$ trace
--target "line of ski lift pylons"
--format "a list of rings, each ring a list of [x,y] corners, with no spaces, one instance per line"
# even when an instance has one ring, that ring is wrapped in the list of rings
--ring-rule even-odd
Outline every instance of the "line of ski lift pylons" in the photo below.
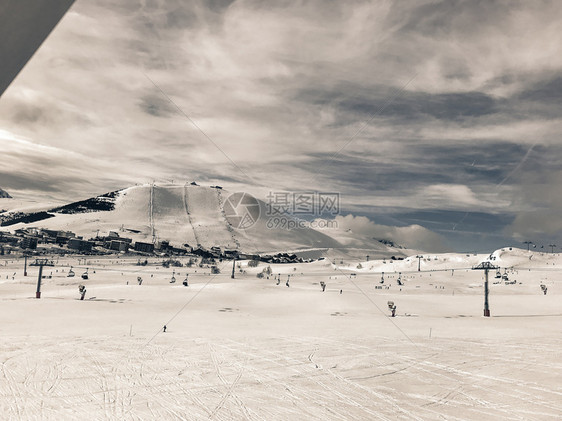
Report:
[[[54,266],[53,262],[46,259],[37,259],[36,262],[31,264],[34,266],[40,266],[40,270],[36,297],[40,299],[40,292],[41,278],[45,278],[48,276],[42,276],[42,272],[43,266]],[[504,274],[501,273],[501,267],[490,267],[496,269],[495,279],[500,279],[500,281],[493,283],[499,283],[503,281],[507,284],[517,284],[516,280],[512,280],[510,281],[507,273],[508,267],[504,268]],[[78,287],[80,294],[80,300],[84,300],[86,289],[84,285],[80,284]],[[399,272],[396,282],[400,286],[404,285],[402,278],[402,272]],[[88,267],[82,274],[81,278],[85,280],[89,280]],[[76,275],[72,265],[66,277],[75,277]],[[393,318],[396,308],[394,304],[389,302],[389,309],[391,310]],[[422,271],[424,272],[447,271],[451,270],[452,275],[455,269],[436,269],[438,270]],[[176,274],[174,269],[170,282],[171,283],[176,283]],[[547,289],[546,285],[542,284],[540,286],[545,296],[547,293]],[[189,286],[188,277],[187,273],[182,285]],[[384,285],[385,281],[384,276],[385,272],[382,272],[380,283]],[[142,285],[142,279],[139,275],[137,278],[138,285]],[[326,286],[325,282],[321,282],[322,291],[325,291]],[[280,274],[276,281],[278,286],[281,280],[281,279]],[[285,285],[289,287],[290,274]],[[219,270],[212,270],[212,273],[219,273]],[[350,274],[351,277],[356,276],[355,272]],[[404,273],[410,273],[415,271],[404,271]],[[421,271],[418,265],[417,273]],[[462,270],[464,268],[455,268],[458,270]],[[233,278],[234,276],[234,264],[233,266]],[[25,276],[27,273],[25,269],[24,269]],[[217,268],[214,265],[212,269]],[[237,261],[233,258],[233,262]],[[513,272],[513,268],[511,268],[512,274]],[[26,264],[28,255],[26,257]],[[423,256],[415,256],[419,257]]]

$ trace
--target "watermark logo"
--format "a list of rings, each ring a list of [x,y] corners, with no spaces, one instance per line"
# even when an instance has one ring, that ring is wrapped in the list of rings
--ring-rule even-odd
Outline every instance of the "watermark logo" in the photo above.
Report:
[[[266,227],[270,229],[282,229],[286,230],[301,229],[308,229],[337,228],[337,222],[333,217],[340,214],[340,193],[328,192],[315,192],[268,192],[265,205]],[[223,208],[228,223],[234,228],[240,230],[248,229],[255,225],[260,217],[261,210],[260,203],[255,197],[248,193],[238,192],[229,196],[225,202]]]
[[[260,214],[260,205],[258,200],[248,193],[238,192],[230,195],[226,200],[223,207],[226,219],[233,228],[238,229],[247,229],[253,226],[259,218]]]
[[[321,217],[326,215],[335,216],[340,214],[340,197],[339,193],[331,192],[301,192],[297,193],[281,192],[270,192],[267,197],[266,208],[266,212],[267,216],[288,215],[299,217]]]
[[[333,219],[321,219],[326,216],[333,217],[340,214],[340,197],[339,193],[331,192],[322,192],[313,191],[296,193],[284,192],[271,192],[267,195],[266,210],[267,219],[266,226],[270,229],[284,229],[288,230],[312,228],[312,229],[323,228],[337,228],[337,222]]]

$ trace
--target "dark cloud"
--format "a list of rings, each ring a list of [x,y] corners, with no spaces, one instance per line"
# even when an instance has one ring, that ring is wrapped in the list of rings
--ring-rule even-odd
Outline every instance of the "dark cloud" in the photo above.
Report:
[[[498,100],[482,92],[451,93],[437,94],[403,91],[397,88],[393,89],[387,86],[374,87],[366,89],[360,86],[343,85],[331,90],[312,90],[308,88],[301,92],[295,94],[295,99],[321,107],[331,107],[338,115],[337,121],[342,122],[366,121],[374,116],[386,119],[391,118],[393,122],[407,124],[414,121],[418,122],[430,118],[445,120],[460,121],[468,119],[498,113]]]
[[[13,117],[14,122],[21,124],[52,124],[55,116],[52,109],[50,109],[32,104],[27,104],[24,103],[17,105],[12,109]]]
[[[530,86],[516,96],[516,99],[521,100],[539,102],[546,104],[560,106],[562,99],[562,77],[556,77],[552,79],[542,80]]]
[[[473,212],[451,211],[431,210],[419,211],[415,210],[395,214],[396,216],[403,224],[411,224],[416,223],[428,225],[428,228],[438,231],[457,230],[465,232],[472,232],[477,234],[490,233],[499,234],[509,224],[513,221],[515,215],[506,213],[496,214],[472,211]]]
[[[560,157],[562,153],[562,146],[551,146],[530,154],[526,162],[521,167],[521,171],[513,177],[516,179],[515,190],[515,198],[514,202],[520,209],[512,223],[503,232],[521,240],[548,241],[554,241],[562,235],[562,220],[559,216],[562,212],[562,172],[560,168]]]
[[[469,142],[447,142],[437,145],[401,140],[398,148],[387,153],[384,147],[369,154],[348,153],[354,148],[351,144],[342,154],[317,153],[309,155],[309,159],[294,165],[303,168],[307,168],[314,173],[318,169],[322,169],[323,175],[333,179],[337,179],[351,186],[357,186],[373,192],[384,191],[394,191],[398,194],[406,189],[413,189],[423,185],[440,183],[476,185],[487,185],[493,188],[511,172],[528,150],[525,146],[504,141],[489,142],[477,147]],[[536,156],[543,155],[542,148],[538,147]]]
[[[78,186],[84,183],[87,180],[70,180],[63,175],[42,174],[34,172],[8,173],[0,170],[0,181],[6,189],[17,191],[32,191],[37,190],[42,192],[55,193],[60,193],[65,191],[70,185]]]
[[[419,225],[439,234],[447,240],[443,243],[451,249],[461,251],[488,252],[507,245],[520,245],[520,241],[514,241],[505,231],[515,219],[514,213],[502,213],[468,212],[439,210],[393,209],[390,214],[388,209],[363,206],[354,211],[354,214],[364,216],[380,224],[402,227],[413,225]]]
[[[139,105],[144,112],[153,116],[158,117],[168,117],[173,114],[177,114],[178,112],[176,108],[167,99],[162,96],[152,95],[147,95],[142,97]]]
[[[11,106],[7,111],[6,115],[18,126],[32,131],[46,127],[62,129],[68,124],[79,125],[83,127],[91,126],[92,122],[82,110],[73,109],[48,98],[40,98],[39,94],[38,97],[22,97],[12,102]]]
[[[474,35],[474,25],[481,27],[493,26],[505,16],[507,3],[504,1],[488,1],[482,0],[478,1],[468,0],[444,0],[421,5],[412,8],[407,19],[400,29],[406,33],[410,32],[419,35],[441,38],[452,33],[462,34],[469,36]]]

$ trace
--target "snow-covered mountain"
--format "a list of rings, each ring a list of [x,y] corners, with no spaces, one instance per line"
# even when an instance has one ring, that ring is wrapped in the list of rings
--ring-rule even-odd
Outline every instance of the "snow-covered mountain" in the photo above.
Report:
[[[6,191],[1,188],[0,189],[0,199],[1,199],[8,198],[6,199],[12,198]]]
[[[158,185],[146,184],[132,187],[61,206],[38,205],[33,208],[13,209],[1,215],[3,230],[12,230],[23,227],[34,227],[70,231],[87,238],[105,234],[111,231],[117,231],[123,236],[146,242],[168,240],[172,245],[181,246],[187,244],[193,247],[200,246],[207,248],[215,246],[247,252],[270,252],[327,249],[339,250],[343,253],[350,252],[338,240],[326,233],[301,225],[297,227],[279,223],[272,227],[271,219],[266,213],[266,203],[258,200],[260,216],[244,229],[238,229],[236,225],[237,220],[226,214],[233,211],[225,204],[232,194],[222,188],[193,185]],[[374,240],[371,247],[375,253],[385,255],[404,255],[404,250],[388,246]],[[297,221],[289,215],[284,215],[285,221]],[[362,250],[357,253],[363,255],[371,252]]]

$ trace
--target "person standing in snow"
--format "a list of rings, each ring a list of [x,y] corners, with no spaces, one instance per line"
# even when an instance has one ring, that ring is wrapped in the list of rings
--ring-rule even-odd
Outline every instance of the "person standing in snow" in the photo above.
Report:
[[[396,306],[394,302],[392,301],[388,301],[387,306],[388,304],[388,307],[391,312],[391,317],[395,317],[396,310]]]
[[[84,285],[79,285],[78,290],[79,288],[80,296],[81,294],[80,300],[84,300],[86,292],[86,289]]]

